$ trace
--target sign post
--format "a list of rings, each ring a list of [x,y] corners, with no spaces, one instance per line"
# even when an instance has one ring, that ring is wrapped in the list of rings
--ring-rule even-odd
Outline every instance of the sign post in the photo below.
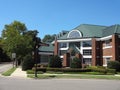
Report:
[[[17,68],[17,66],[16,55],[16,53],[12,53],[13,65],[14,68],[14,61]]]

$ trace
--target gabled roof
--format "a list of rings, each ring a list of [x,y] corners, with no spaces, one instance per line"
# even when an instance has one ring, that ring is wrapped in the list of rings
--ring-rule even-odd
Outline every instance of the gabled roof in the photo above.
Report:
[[[73,29],[76,29],[80,31],[83,35],[83,37],[102,37],[102,30],[106,28],[106,26],[97,25],[85,24],[81,24],[81,25]]]
[[[39,51],[44,52],[53,52],[54,50],[54,46],[50,43],[46,43],[50,45],[48,46],[41,46],[39,49]]]
[[[82,38],[93,37],[102,37],[102,32],[103,34],[102,30],[106,28],[107,26],[96,25],[86,24],[82,24],[77,27],[71,30],[79,30],[82,34],[83,35]],[[68,34],[69,32],[68,33],[58,38],[59,39],[67,39]]]
[[[102,33],[103,37],[117,33],[119,33],[120,35],[120,25],[116,24],[117,25],[113,25],[104,29]]]

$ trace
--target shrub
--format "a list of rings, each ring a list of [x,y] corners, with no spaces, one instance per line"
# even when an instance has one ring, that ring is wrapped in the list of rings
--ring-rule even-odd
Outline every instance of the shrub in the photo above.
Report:
[[[74,68],[82,68],[81,60],[79,58],[75,57],[75,59],[74,57],[71,63],[71,66],[69,67]]]
[[[35,71],[31,70],[27,70],[27,74],[35,74]],[[41,71],[37,71],[37,74],[43,74],[43,72]]]
[[[90,72],[92,70],[88,69],[82,69],[78,68],[80,69],[76,68],[67,68],[65,69],[64,67],[62,71],[65,72]]]
[[[99,72],[105,74],[107,73],[107,69],[96,68],[92,68],[90,69],[94,72]]]
[[[62,66],[62,61],[60,57],[56,55],[54,56],[52,56],[49,61],[49,67],[56,68],[61,68]]]
[[[34,71],[32,70],[27,70],[27,74],[34,74]]]
[[[47,71],[60,72],[90,72],[92,70],[90,69],[86,69],[74,68],[47,68]]]
[[[22,70],[27,70],[32,69],[32,68],[34,65],[34,61],[32,59],[31,55],[26,55],[23,59],[22,66]]]
[[[115,69],[116,71],[120,71],[120,62],[116,61],[109,61],[107,65],[107,67],[111,69]]]
[[[115,74],[116,72],[116,70],[114,69],[107,69],[107,74]]]
[[[46,68],[44,67],[45,68],[37,67],[37,73],[39,71],[46,72]],[[33,67],[32,70],[35,71],[35,67]]]

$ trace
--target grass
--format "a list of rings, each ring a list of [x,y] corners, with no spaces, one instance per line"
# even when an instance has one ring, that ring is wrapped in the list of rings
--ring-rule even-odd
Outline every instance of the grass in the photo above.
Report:
[[[61,79],[59,78],[72,79],[101,79],[114,80],[120,80],[120,76],[108,75],[92,75],[78,74],[38,74],[38,77],[36,78],[41,79],[45,79],[56,78]],[[28,74],[28,77],[31,78],[35,78],[34,75],[35,74]]]
[[[9,76],[16,70],[15,66],[14,68],[12,68],[1,74],[4,76]]]

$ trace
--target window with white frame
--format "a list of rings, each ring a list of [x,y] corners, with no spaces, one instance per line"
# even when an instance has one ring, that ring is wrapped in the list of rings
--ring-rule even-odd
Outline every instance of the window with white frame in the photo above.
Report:
[[[83,63],[89,65],[91,65],[92,61],[91,58],[83,58]]]
[[[91,47],[92,46],[92,42],[90,41],[83,41],[83,47]]]
[[[108,62],[110,61],[110,57],[106,57],[105,60],[105,64],[107,67]]]
[[[87,50],[83,50],[83,55],[92,55],[92,50],[90,49],[85,49]]]
[[[82,35],[80,31],[78,30],[72,30],[70,33],[69,31],[68,38],[78,38],[82,37]]]
[[[112,46],[110,44],[111,40],[106,40],[105,42],[105,46]]]
[[[60,48],[66,48],[67,47],[67,43],[61,43],[59,44]]]

